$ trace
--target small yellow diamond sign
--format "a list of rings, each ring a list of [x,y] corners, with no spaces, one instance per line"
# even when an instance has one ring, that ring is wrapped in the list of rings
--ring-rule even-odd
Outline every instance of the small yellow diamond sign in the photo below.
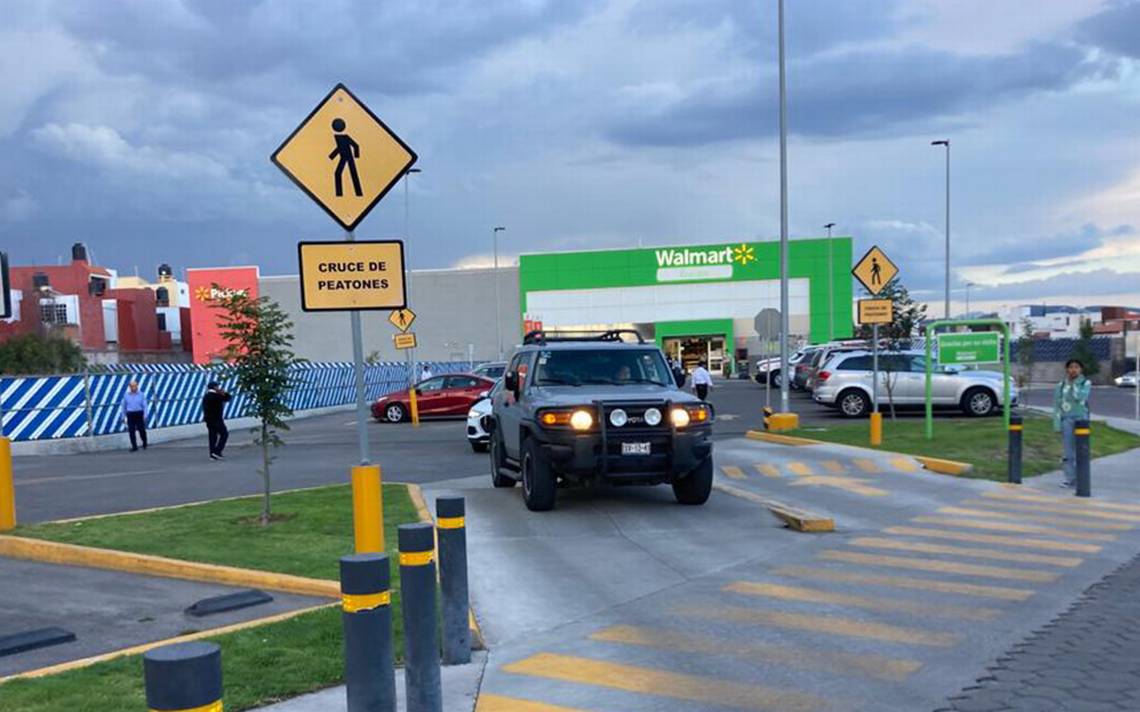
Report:
[[[394,326],[402,332],[407,332],[412,325],[416,318],[416,314],[410,309],[405,308],[393,310],[390,314],[389,320]]]
[[[342,84],[338,84],[271,156],[272,161],[346,230],[352,231],[379,201],[417,160],[415,153]]]
[[[852,271],[852,275],[862,284],[865,289],[873,295],[879,294],[885,286],[899,273],[899,269],[886,255],[881,249],[876,246],[871,248],[855,266]]]

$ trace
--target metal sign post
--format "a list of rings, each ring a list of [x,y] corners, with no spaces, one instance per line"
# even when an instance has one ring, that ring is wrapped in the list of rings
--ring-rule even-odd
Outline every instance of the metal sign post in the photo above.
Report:
[[[359,310],[352,310],[350,314],[350,319],[354,365],[354,376],[356,393],[357,417],[356,427],[358,442],[360,465],[366,465],[370,463],[370,455],[367,429],[368,411],[365,387],[362,329],[361,317]],[[354,242],[354,233],[350,231],[345,231],[345,241]]]

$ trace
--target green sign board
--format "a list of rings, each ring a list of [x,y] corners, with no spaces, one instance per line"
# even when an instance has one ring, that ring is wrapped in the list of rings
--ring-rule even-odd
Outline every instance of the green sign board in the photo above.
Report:
[[[940,364],[964,364],[997,363],[1001,361],[1000,352],[1000,334],[996,332],[975,332],[973,333],[944,333],[938,335],[938,360]]]

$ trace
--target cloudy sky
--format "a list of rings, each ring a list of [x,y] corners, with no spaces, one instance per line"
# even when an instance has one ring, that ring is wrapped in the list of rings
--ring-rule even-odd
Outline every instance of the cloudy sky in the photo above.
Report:
[[[53,263],[80,239],[103,265],[149,274],[164,260],[180,268],[257,263],[266,274],[295,273],[295,241],[338,238],[334,224],[271,165],[267,157],[335,83],[344,82],[418,152],[423,173],[410,179],[410,254],[413,268],[481,264],[489,259],[492,226],[504,225],[503,253],[774,238],[779,233],[775,0],[323,0],[319,2],[212,0],[5,0],[0,39],[0,244],[16,264]],[[921,295],[941,300],[944,152],[931,139],[952,140],[954,286],[972,281],[974,303],[1140,303],[1140,3],[1112,0],[788,0],[790,220],[793,237],[817,236],[827,221],[855,238],[857,251],[879,243],[901,264],[904,281]],[[360,237],[396,237],[405,231],[404,192],[397,188],[357,230]]]

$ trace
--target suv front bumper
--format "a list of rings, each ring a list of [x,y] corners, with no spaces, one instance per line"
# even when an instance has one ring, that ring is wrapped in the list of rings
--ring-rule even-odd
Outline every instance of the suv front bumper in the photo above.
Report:
[[[538,439],[544,452],[556,473],[578,480],[601,480],[616,484],[653,484],[673,482],[684,477],[712,454],[711,426],[699,426],[672,431],[666,427],[659,432],[628,430],[618,435],[612,431],[603,439],[602,433],[594,432],[584,434],[544,431]],[[650,455],[629,455],[621,453],[625,443],[649,444]]]

